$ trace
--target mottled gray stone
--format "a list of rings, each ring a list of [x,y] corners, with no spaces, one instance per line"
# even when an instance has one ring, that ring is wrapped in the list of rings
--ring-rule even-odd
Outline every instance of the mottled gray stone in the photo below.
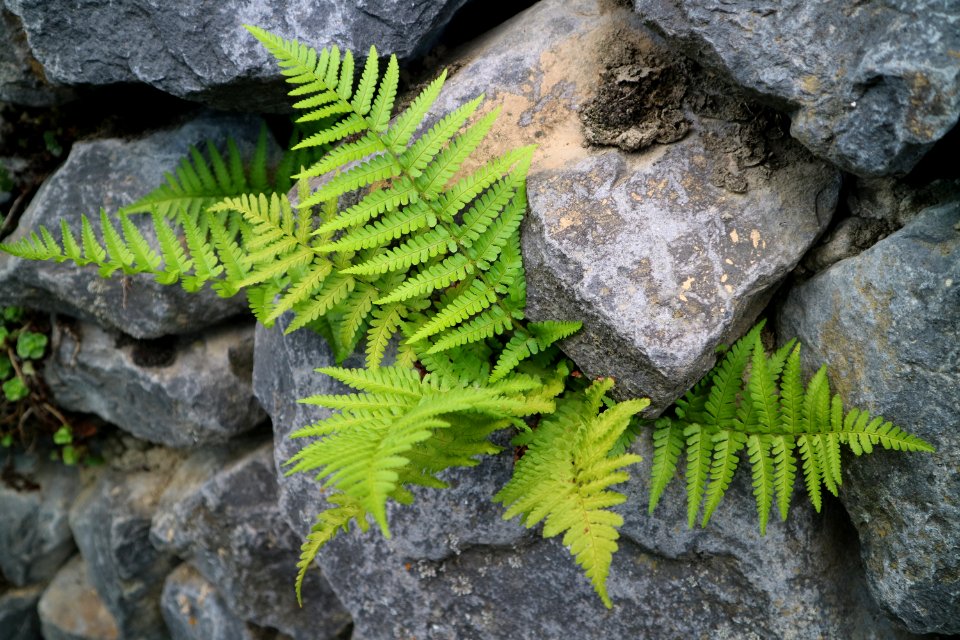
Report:
[[[787,525],[772,523],[766,539],[758,536],[748,476],[738,478],[708,530],[687,531],[681,483],[674,483],[654,517],[645,516],[648,462],[633,468],[634,477],[623,489],[630,499],[622,508],[626,521],[608,585],[616,607],[608,614],[565,549],[555,540],[541,541],[514,521],[502,521],[502,509],[489,499],[511,477],[512,449],[484,461],[477,468],[447,472],[450,490],[415,490],[416,500],[411,506],[387,505],[392,537],[387,541],[377,532],[341,534],[318,553],[318,564],[355,621],[355,636],[369,640],[397,638],[533,638],[566,639],[653,637],[903,638],[870,600],[857,558],[855,536],[837,503],[828,502],[827,513],[818,517],[808,505],[797,504]],[[284,337],[282,324],[272,329],[258,328],[254,380],[258,397],[272,416],[279,464],[303,444],[287,438],[292,430],[328,415],[325,411],[294,403],[297,397],[343,390],[311,369],[333,363],[328,345],[317,335],[303,330]],[[326,508],[316,482],[306,475],[279,478],[284,515],[294,528],[305,534],[319,509]],[[637,448],[647,462],[653,457],[645,434]],[[307,606],[313,596],[305,590]]]
[[[72,89],[52,84],[46,79],[41,66],[32,54],[19,18],[8,10],[0,2],[0,41],[3,45],[0,49],[0,101],[36,107],[55,105],[69,98],[72,93]]]
[[[104,330],[91,323],[79,322],[71,324],[55,323],[51,357],[45,365],[45,378],[58,404],[71,410],[93,413],[142,439],[174,447],[186,447],[223,442],[262,423],[265,416],[253,395],[251,384],[253,329],[248,323],[221,326],[201,334],[185,335],[156,340],[135,340],[118,333]]]
[[[870,0],[860,3],[750,0],[666,0],[658,2],[635,1],[635,10],[669,37],[699,63],[727,71],[737,83],[768,97],[791,111],[791,134],[817,154],[858,175],[873,176],[908,172],[926,151],[956,124],[960,110],[960,18],[954,3],[940,0]]]
[[[187,154],[189,147],[210,140],[220,143],[230,136],[248,150],[259,134],[260,123],[256,118],[210,114],[195,119],[177,128],[156,132],[137,140],[108,139],[74,144],[66,161],[42,186],[23,215],[16,231],[5,241],[15,242],[44,224],[59,237],[60,219],[66,219],[79,239],[80,215],[87,214],[99,236],[99,211],[102,207],[112,212],[146,194],[164,182],[164,173],[174,170],[179,160]],[[0,253],[0,304],[13,304],[81,317],[139,338],[151,338],[197,330],[242,312],[246,306],[242,296],[226,299],[220,298],[208,288],[196,293],[188,293],[179,286],[163,286],[147,275],[101,279],[95,267],[78,267],[71,263],[36,262],[23,260]],[[143,215],[134,218],[148,239],[153,235],[151,217]]]
[[[148,640],[162,640],[168,636],[160,609],[160,596],[164,577],[179,563],[173,555],[158,550],[149,542],[151,521],[160,499],[182,456],[164,448],[153,448],[145,452],[145,466],[135,469],[109,469],[98,478],[97,482],[78,497],[70,512],[70,525],[87,568],[88,579],[97,590],[104,605],[113,617],[121,637]]]
[[[284,109],[288,105],[276,62],[242,26],[251,24],[319,48],[334,44],[364,55],[372,44],[380,51],[408,59],[424,53],[445,25],[466,0],[350,0],[273,0],[253,3],[238,1],[210,3],[199,1],[164,3],[142,0],[97,5],[96,11],[67,0],[6,0],[10,9],[22,19],[34,56],[41,62],[48,79],[66,84],[144,83],[180,97],[202,101],[218,107],[259,111]],[[75,43],[85,43],[81,51]]]
[[[257,627],[238,618],[228,607],[215,587],[190,565],[183,564],[168,576],[164,584],[161,602],[162,612],[172,640],[282,640],[289,637],[274,630]]]
[[[775,115],[757,111],[715,77],[707,87],[665,62],[670,56],[630,10],[589,0],[544,0],[480,41],[454,62],[460,69],[447,83],[437,109],[449,109],[484,91],[489,95],[485,108],[504,107],[486,152],[537,143],[527,187],[530,209],[523,231],[529,318],[582,320],[585,328],[562,347],[589,376],[614,375],[621,395],[651,397],[654,409],[662,409],[713,366],[716,345],[730,342],[753,323],[775,286],[786,276],[829,222],[838,197],[840,174],[777,132]],[[622,100],[644,91],[644,69],[657,67],[664,100],[677,98],[669,82],[687,83],[685,98],[669,107],[688,121],[689,134],[673,144],[649,146],[639,154],[586,146],[579,114],[590,110],[588,128],[623,126],[621,146],[645,146],[633,139],[650,123],[639,113],[637,124],[619,123],[597,94]]]
[[[349,617],[318,572],[309,574],[303,589],[310,594],[310,608],[298,608],[293,588],[301,540],[286,524],[278,506],[278,489],[272,447],[267,443],[251,451],[242,449],[227,459],[220,458],[214,473],[206,475],[199,473],[208,464],[201,461],[180,468],[153,521],[151,539],[159,548],[176,553],[192,564],[220,593],[229,607],[241,619],[276,629],[295,638],[320,640],[337,636],[351,622]]]
[[[79,555],[65,565],[57,574],[40,599],[38,609],[44,640],[118,640],[120,636],[115,622],[88,577],[87,565]]]
[[[77,469],[30,455],[17,455],[13,460],[12,468],[0,482],[0,570],[8,581],[18,586],[49,581],[73,551],[74,545],[68,522],[68,510],[82,487]]]
[[[828,363],[832,385],[849,406],[864,408],[931,442],[937,449],[936,454],[880,452],[847,464],[841,498],[859,532],[866,574],[875,600],[916,632],[960,633],[960,461],[960,203],[953,202],[926,210],[906,226],[857,257],[842,261],[792,291],[780,315],[779,334],[784,337],[797,336],[805,346],[804,363],[808,371]]]
[[[40,640],[40,623],[37,611],[37,604],[44,589],[43,585],[33,585],[17,588],[0,583],[0,637],[4,640]]]

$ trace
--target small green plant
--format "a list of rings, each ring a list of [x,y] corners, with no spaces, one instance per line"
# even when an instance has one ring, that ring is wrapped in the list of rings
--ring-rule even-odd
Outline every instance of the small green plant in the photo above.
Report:
[[[490,436],[507,429],[520,456],[513,477],[494,499],[506,507],[505,518],[520,517],[528,527],[543,522],[543,536],[560,535],[606,606],[613,606],[605,586],[623,518],[611,509],[625,500],[610,487],[628,480],[626,469],[640,459],[626,449],[641,427],[633,418],[649,404],[646,400],[612,401],[610,379],[584,381],[556,345],[581,327],[579,322],[525,320],[526,286],[519,237],[533,148],[508,150],[468,172],[465,168],[494,124],[498,110],[479,115],[482,95],[439,118],[429,116],[446,74],[426,86],[402,111],[394,112],[400,68],[392,56],[384,69],[372,47],[357,80],[353,54],[334,47],[319,51],[250,26],[249,31],[277,58],[292,88],[301,126],[314,126],[312,134],[298,136],[284,165],[298,182],[296,201],[288,200],[283,167],[268,182],[265,153],[259,150],[246,170],[232,146],[225,158],[211,145],[205,157],[195,149],[163,186],[113,217],[101,211],[99,236],[85,215],[77,228],[62,220],[59,240],[46,228],[2,249],[19,257],[97,265],[102,275],[144,273],[194,292],[207,283],[223,297],[245,292],[254,315],[268,327],[286,314],[288,332],[309,327],[328,338],[340,363],[358,348],[366,354],[366,368],[327,367],[321,371],[358,391],[301,400],[338,412],[292,434],[310,440],[288,463],[288,473],[311,473],[322,483],[330,508],[319,514],[300,556],[296,593],[321,547],[352,524],[365,532],[373,523],[389,538],[388,502],[411,503],[414,487],[444,488],[441,471],[475,465],[479,456],[499,453]],[[799,386],[799,352],[792,345],[767,357],[760,345],[758,328],[732,348],[716,369],[677,404],[676,417],[657,421],[650,509],[656,506],[686,446],[692,524],[706,496],[704,525],[727,489],[743,448],[751,455],[762,532],[774,498],[784,517],[799,453],[815,507],[821,481],[833,492],[839,482],[839,443],[867,453],[874,444],[912,450],[931,450],[928,444],[852,411],[844,417],[838,399],[831,401],[822,371],[805,391]],[[132,216],[150,213],[157,245],[148,243]],[[56,432],[65,447],[73,440],[69,429]]]
[[[881,419],[854,408],[845,413],[840,396],[830,394],[826,366],[821,367],[804,388],[800,368],[800,345],[794,338],[768,357],[761,342],[762,321],[730,348],[712,371],[675,404],[674,416],[657,420],[653,435],[655,449],[648,509],[651,514],[675,473],[681,453],[685,451],[688,527],[693,527],[702,509],[701,526],[706,526],[728,488],[738,466],[741,450],[745,450],[750,464],[760,532],[765,534],[771,508],[775,504],[782,520],[786,520],[798,470],[802,471],[809,499],[819,513],[822,502],[821,486],[836,496],[841,482],[841,445],[846,445],[856,456],[872,452],[874,445],[901,451],[935,451],[931,445]]]

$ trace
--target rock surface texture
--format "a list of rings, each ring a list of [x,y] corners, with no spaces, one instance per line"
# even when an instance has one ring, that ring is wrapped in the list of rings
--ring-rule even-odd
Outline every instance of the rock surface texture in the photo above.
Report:
[[[151,537],[155,544],[186,559],[209,581],[216,585],[228,606],[240,618],[296,637],[324,639],[336,637],[349,623],[349,617],[318,572],[312,572],[303,586],[310,603],[309,609],[298,607],[292,588],[301,540],[285,523],[278,506],[278,490],[272,448],[268,443],[250,452],[242,450],[230,458],[219,457],[221,463],[214,473],[201,477],[202,464],[184,465],[176,474],[190,479],[175,477],[168,493],[174,500],[164,500],[153,522]]]
[[[183,564],[168,576],[164,584],[161,604],[163,616],[168,628],[171,640],[282,640],[289,637],[272,630],[256,627],[238,618],[228,607],[215,587],[203,578],[201,574],[188,564]]]
[[[253,3],[233,1],[210,4],[201,1],[158,3],[148,0],[104,4],[94,12],[66,0],[7,0],[7,5],[21,19],[33,53],[50,80],[64,84],[146,83],[173,95],[231,109],[244,108],[252,111],[289,110],[276,63],[244,28],[244,24],[256,25],[287,38],[295,38],[319,47],[333,44],[365,55],[370,46],[405,59],[423,54],[449,20],[467,0],[380,0],[270,1]],[[76,43],[84,43],[82,54]]]
[[[936,454],[877,453],[848,466],[841,496],[859,532],[866,575],[875,599],[916,633],[960,633],[960,488],[960,275],[960,201],[927,209],[908,225],[855,258],[842,261],[793,291],[781,313],[780,336],[797,336],[806,348],[804,356],[808,370],[828,362],[833,386],[850,406],[862,407],[927,440],[937,448]]]
[[[120,634],[115,622],[88,577],[87,566],[82,557],[76,556],[60,570],[42,596],[38,608],[44,640],[120,640]]]
[[[0,42],[5,43],[0,49],[0,101],[37,107],[53,105],[67,98],[71,92],[68,88],[53,86],[46,79],[41,71],[42,67],[32,55],[20,19],[0,4]]]
[[[143,467],[130,469],[111,469],[102,474],[95,484],[78,497],[70,511],[70,524],[78,547],[87,565],[87,574],[116,623],[121,637],[148,640],[162,640],[168,636],[160,611],[159,601],[164,578],[180,562],[173,555],[157,550],[150,542],[150,526],[158,502],[180,460],[179,456],[169,450],[154,448],[145,451]]]
[[[775,286],[790,271],[828,223],[838,199],[839,173],[811,156],[778,129],[776,115],[749,104],[730,87],[676,63],[631,11],[590,0],[549,0],[537,4],[466,51],[455,63],[459,70],[447,83],[436,111],[448,110],[486,91],[486,108],[503,107],[489,143],[494,152],[535,142],[538,146],[528,178],[529,212],[522,237],[528,284],[528,316],[534,319],[583,320],[585,329],[564,343],[564,349],[589,376],[613,375],[620,395],[651,397],[654,409],[662,409],[700,378],[714,363],[716,345],[732,341],[753,322]],[[639,95],[650,95],[650,102],[630,112]],[[619,148],[584,147],[587,138]]]
[[[0,631],[4,640],[40,640],[40,623],[37,611],[37,605],[43,591],[43,585],[34,585],[18,588],[12,588],[0,584]]]
[[[79,239],[80,215],[86,214],[99,234],[99,211],[101,206],[111,213],[145,195],[164,182],[164,172],[173,171],[190,146],[210,140],[222,142],[230,135],[248,151],[259,136],[260,122],[250,117],[208,115],[189,122],[175,129],[157,132],[138,140],[109,139],[75,144],[63,166],[45,182],[21,218],[18,228],[6,241],[14,242],[42,225],[59,234],[60,219],[66,219]],[[197,330],[239,313],[246,307],[242,298],[221,299],[208,288],[197,294],[188,293],[178,286],[163,286],[147,275],[102,279],[94,267],[79,267],[71,263],[35,262],[0,254],[0,304],[12,304],[77,316],[117,329],[137,338],[151,338]],[[138,225],[149,239],[153,233],[149,216],[138,216]]]
[[[260,424],[266,418],[253,395],[251,385],[253,330],[248,324],[222,326],[204,333],[153,340],[135,340],[115,332],[106,331],[91,323],[60,323],[53,334],[54,357],[47,361],[45,377],[59,405],[75,411],[94,413],[140,438],[156,443],[179,448],[223,442]]]
[[[955,4],[938,0],[870,0],[860,3],[750,0],[667,0],[663,2],[635,1],[636,11],[704,66],[721,69],[732,76],[735,81],[791,111],[791,134],[816,154],[857,175],[874,176],[908,172],[925,152],[956,124],[960,111],[960,19]]]
[[[55,462],[47,462],[35,456],[22,455],[15,458],[0,483],[0,571],[8,582],[21,587],[50,580],[73,552],[74,546],[68,522],[68,511],[82,487],[77,470]]]

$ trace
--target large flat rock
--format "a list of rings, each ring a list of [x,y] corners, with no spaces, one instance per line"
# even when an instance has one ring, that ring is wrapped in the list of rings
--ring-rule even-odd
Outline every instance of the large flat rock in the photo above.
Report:
[[[589,376],[613,375],[623,396],[650,396],[655,410],[665,407],[713,366],[716,345],[731,342],[754,321],[773,288],[785,277],[829,222],[839,195],[840,174],[787,138],[775,113],[762,109],[716,77],[697,72],[640,25],[640,18],[629,10],[593,0],[545,0],[469,47],[453,64],[458,70],[448,82],[435,111],[450,109],[486,91],[485,109],[504,108],[487,145],[476,157],[531,143],[538,145],[528,179],[529,212],[522,234],[528,286],[529,318],[583,320],[585,329],[562,346]],[[586,146],[589,140],[617,147]]]
[[[797,336],[805,346],[804,363],[809,371],[828,363],[832,385],[848,405],[866,409],[927,440],[937,448],[936,454],[881,452],[848,463],[841,498],[859,532],[863,561],[872,594],[880,604],[917,633],[960,633],[960,474],[960,268],[960,204],[956,201],[927,209],[905,227],[854,258],[841,261],[792,291],[780,315],[779,331],[782,337]]]
[[[221,145],[231,135],[243,149],[251,150],[258,137],[261,124],[257,118],[207,114],[173,129],[158,131],[136,140],[108,139],[75,143],[64,164],[46,180],[24,213],[16,230],[5,241],[13,244],[43,224],[59,238],[60,219],[66,219],[78,239],[81,213],[89,216],[99,238],[99,209],[104,208],[111,213],[145,195],[165,182],[164,174],[174,170],[191,146],[212,141]],[[196,293],[187,293],[179,285],[163,286],[146,274],[123,278],[118,275],[106,280],[99,277],[96,266],[79,267],[72,263],[26,261],[0,252],[0,304],[25,306],[83,318],[139,338],[149,338],[194,331],[243,312],[247,306],[243,295],[223,300],[208,288]],[[140,229],[150,239],[154,233],[149,214],[134,216]]]
[[[874,176],[908,172],[925,152],[956,124],[960,111],[960,20],[954,4],[937,0],[869,0],[854,4],[837,1],[826,2],[747,0],[666,0],[662,2],[634,1],[636,11],[702,64],[724,70],[738,83],[776,102],[791,112],[791,133],[815,153],[860,176]]]
[[[67,323],[60,321],[56,326],[53,336],[52,357],[45,363],[45,378],[58,404],[67,409],[96,414],[139,438],[173,447],[183,448],[224,442],[262,423],[266,417],[253,395],[251,383],[253,341],[253,328],[247,322],[220,326],[202,333],[151,340],[137,340],[86,322]]]
[[[9,0],[6,5],[22,20],[32,52],[51,81],[66,85],[83,84],[144,83],[174,95],[224,108],[263,111],[289,109],[283,82],[273,58],[242,28],[244,24],[255,25],[287,38],[295,38],[318,48],[335,44],[364,55],[372,44],[385,54],[394,53],[405,60],[424,53],[465,0],[371,0],[351,1],[271,0],[253,3],[236,0],[212,3],[196,0],[167,3],[145,0],[100,4],[95,11],[68,0]]]

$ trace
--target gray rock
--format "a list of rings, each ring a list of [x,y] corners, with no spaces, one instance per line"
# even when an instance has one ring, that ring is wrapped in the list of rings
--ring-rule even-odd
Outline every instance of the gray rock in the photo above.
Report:
[[[59,322],[53,334],[53,356],[46,363],[45,378],[58,404],[71,410],[94,413],[142,439],[174,447],[186,447],[223,442],[262,423],[265,416],[253,395],[251,384],[253,330],[249,324],[226,325],[198,334],[141,341],[82,322],[70,324]]]
[[[288,109],[284,86],[274,60],[242,26],[246,24],[256,25],[287,38],[296,38],[317,48],[334,44],[364,55],[372,44],[385,54],[394,53],[405,60],[423,53],[465,0],[418,0],[409,3],[397,0],[325,1],[224,2],[213,5],[202,2],[157,3],[145,0],[105,5],[92,12],[66,0],[8,0],[7,5],[22,19],[34,56],[42,63],[46,76],[57,83],[98,85],[123,82],[144,83],[180,97],[199,100],[218,107],[258,111]],[[86,43],[81,55],[74,44],[78,42]]]
[[[0,40],[4,45],[0,50],[0,101],[37,107],[51,106],[62,102],[71,96],[72,91],[68,88],[51,84],[46,78],[40,65],[32,54],[19,18],[8,10],[0,2]]]
[[[44,640],[118,640],[120,636],[115,622],[99,596],[96,589],[89,581],[86,564],[80,556],[74,556],[57,574],[41,597],[38,607]]]
[[[113,139],[76,143],[63,166],[46,181],[33,199],[8,242],[15,242],[44,224],[59,237],[59,220],[67,218],[74,233],[79,234],[80,214],[87,214],[99,234],[99,209],[103,207],[112,212],[142,196],[164,182],[164,172],[173,171],[190,146],[210,140],[220,142],[230,135],[247,148],[256,141],[261,126],[257,119],[237,116],[205,115],[172,130],[159,131],[136,141]],[[178,286],[162,286],[146,275],[104,280],[98,276],[96,268],[62,263],[24,261],[0,252],[0,304],[25,306],[84,318],[139,338],[149,338],[194,331],[242,312],[247,307],[241,295],[227,300],[220,298],[208,288],[191,295]],[[138,225],[148,238],[153,234],[149,216],[137,216]]]
[[[238,618],[228,607],[215,587],[207,581],[190,565],[182,564],[165,580],[161,603],[163,615],[173,640],[280,640],[287,637],[273,630],[256,627]]]
[[[856,257],[839,263],[792,291],[780,315],[780,336],[797,336],[805,346],[804,363],[809,372],[821,364],[829,364],[832,386],[848,405],[866,409],[931,442],[938,449],[936,454],[880,452],[847,465],[841,498],[859,532],[866,574],[875,600],[916,632],[960,633],[960,496],[960,369],[960,204],[956,201],[926,210],[905,227]]]
[[[271,445],[266,444],[251,451],[241,452],[221,462],[212,476],[201,476],[202,461],[178,471],[174,489],[169,489],[153,522],[151,537],[155,545],[184,557],[218,590],[231,610],[240,618],[261,626],[274,628],[295,638],[333,638],[347,627],[351,620],[318,572],[310,573],[304,588],[310,595],[310,609],[299,609],[294,593],[293,584],[301,540],[285,523],[278,507],[278,490]]]
[[[68,523],[68,510],[82,487],[77,469],[29,455],[17,455],[9,472],[5,472],[0,483],[0,544],[0,570],[7,580],[17,586],[49,581],[73,552],[74,545]]]
[[[631,481],[623,488],[629,499],[622,509],[626,521],[608,585],[616,607],[608,614],[570,556],[556,540],[541,541],[514,521],[504,522],[489,498],[511,477],[512,450],[472,468],[447,473],[452,488],[441,491],[417,490],[413,506],[388,506],[392,538],[386,541],[378,532],[340,534],[317,555],[323,574],[354,617],[356,637],[371,639],[405,637],[432,638],[469,638],[742,637],[749,631],[760,637],[811,638],[826,637],[903,638],[870,600],[856,555],[846,552],[857,543],[841,509],[831,502],[824,517],[814,515],[810,506],[797,504],[787,526],[772,524],[766,539],[756,533],[755,510],[747,476],[741,473],[708,530],[686,531],[681,484],[673,485],[653,518],[645,515],[648,462],[633,468]],[[273,419],[279,462],[305,443],[288,440],[290,431],[328,415],[294,404],[293,398],[342,390],[310,371],[333,363],[328,347],[321,338],[304,330],[283,337],[282,326],[257,330],[255,388]],[[304,534],[324,503],[316,482],[306,476],[280,477],[281,502],[287,521]],[[653,459],[646,434],[638,445],[645,460]],[[304,591],[308,608],[313,595]]]
[[[589,376],[614,375],[621,395],[651,397],[654,410],[665,407],[713,366],[716,345],[732,341],[754,321],[775,286],[786,276],[828,223],[838,197],[840,174],[780,134],[775,114],[761,110],[715,78],[706,85],[686,67],[676,64],[629,9],[607,7],[593,0],[545,0],[468,49],[454,64],[460,68],[444,88],[440,109],[449,109],[486,90],[488,109],[498,104],[505,110],[492,132],[494,152],[536,142],[538,146],[528,178],[529,211],[523,234],[530,319],[582,319],[585,328],[562,347]],[[621,111],[648,90],[661,101],[623,121]],[[585,134],[629,149],[646,148],[641,154],[585,146]]]
[[[18,588],[11,588],[0,584],[0,636],[5,640],[40,640],[40,623],[37,611],[37,605],[44,587],[40,585],[34,585]]]
[[[101,475],[96,483],[79,496],[70,512],[70,525],[86,565],[89,581],[96,589],[115,622],[121,637],[148,640],[162,640],[168,636],[160,610],[160,596],[164,577],[179,563],[172,554],[159,551],[149,542],[151,521],[162,493],[166,488],[182,456],[160,447],[146,450],[144,458],[147,465],[138,469],[109,470]]]
[[[636,11],[670,38],[697,62],[729,73],[736,82],[791,110],[791,134],[815,153],[856,174],[874,176],[908,172],[926,151],[955,125],[960,114],[960,32],[955,5],[942,1],[870,0],[853,6],[843,2],[807,2],[800,0],[773,3],[762,0],[674,0],[655,2],[634,1]]]

